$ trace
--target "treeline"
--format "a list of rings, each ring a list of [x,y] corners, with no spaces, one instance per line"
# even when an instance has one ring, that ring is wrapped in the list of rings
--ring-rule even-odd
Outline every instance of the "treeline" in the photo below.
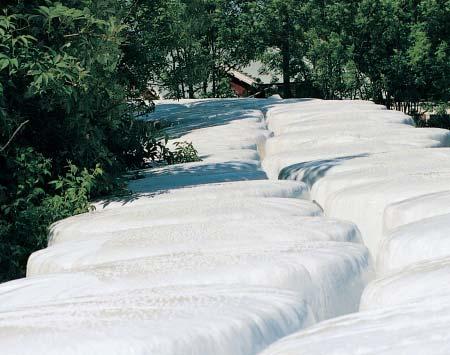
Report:
[[[328,99],[356,98],[370,99],[388,106],[410,112],[417,108],[431,105],[444,107],[448,104],[450,93],[450,1],[446,0],[213,0],[172,0],[160,2],[159,11],[165,15],[157,19],[159,30],[166,42],[168,51],[164,58],[165,62],[161,67],[160,82],[169,89],[170,96],[179,98],[184,97],[225,96],[230,94],[226,81],[226,73],[231,69],[245,65],[251,60],[262,60],[269,71],[282,75],[286,84],[283,91],[284,98],[296,95],[289,82],[296,82],[301,87],[310,88],[309,93]]]

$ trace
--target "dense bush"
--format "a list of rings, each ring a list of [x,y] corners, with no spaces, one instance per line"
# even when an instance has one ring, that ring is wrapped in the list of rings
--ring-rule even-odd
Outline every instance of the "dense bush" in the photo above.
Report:
[[[63,2],[44,0],[29,1],[12,1],[0,7],[0,281],[23,276],[28,254],[45,246],[48,226],[56,220],[89,210],[89,199],[122,188],[121,175],[128,169],[140,168],[149,160],[168,157],[168,152],[152,124],[135,118],[152,110],[152,104],[145,105],[139,97],[146,78],[137,83],[133,68],[149,68],[151,59],[143,52],[127,64],[123,58],[129,58],[135,39],[130,31],[130,14],[138,2],[111,0],[70,0]]]
[[[103,174],[99,166],[92,169],[79,169],[74,165],[69,163],[63,175],[52,181],[52,162],[41,154],[34,152],[32,148],[19,148],[15,153],[14,158],[6,159],[4,155],[0,159],[3,168],[0,173],[0,282],[24,275],[26,262],[30,252],[46,246],[47,238],[47,227],[55,221],[78,213],[87,212],[90,208],[89,200],[97,178]]]

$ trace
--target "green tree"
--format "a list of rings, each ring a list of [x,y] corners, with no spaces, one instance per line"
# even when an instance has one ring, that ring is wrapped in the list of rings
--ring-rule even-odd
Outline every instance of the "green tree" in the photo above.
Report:
[[[3,8],[0,18],[0,248],[1,281],[23,275],[27,255],[45,245],[48,225],[58,219],[89,210],[89,199],[96,195],[112,192],[121,186],[119,177],[126,169],[143,166],[145,158],[151,158],[155,152],[153,147],[164,149],[156,140],[151,125],[135,119],[136,107],[131,100],[137,96],[135,88],[144,89],[143,78],[137,85],[132,80],[133,76],[124,70],[124,48],[127,42],[128,14],[134,4],[112,0],[73,0],[64,2],[43,1],[16,1]],[[138,60],[128,66],[138,68]],[[147,66],[151,62],[138,59]]]
[[[180,0],[166,3],[164,13],[171,18],[168,25],[171,40],[167,42],[169,46],[166,65],[162,66],[160,76],[171,97],[180,98],[200,96],[207,96],[218,97],[231,92],[225,89],[223,83],[229,71],[247,63],[255,56],[256,47],[251,39],[251,34],[248,30],[248,1],[232,0]]]
[[[354,45],[352,39],[354,31],[354,22],[358,1],[325,1],[310,0],[306,6],[306,10],[308,21],[306,36],[308,47],[305,59],[309,65],[309,77],[305,78],[320,91],[322,97],[327,99],[354,98],[358,95],[358,87],[361,83],[361,76],[354,60]]]
[[[268,69],[282,74],[284,87],[283,90],[285,98],[291,97],[291,79],[297,76],[304,77],[307,70],[304,58],[307,50],[305,38],[306,21],[305,6],[305,1],[299,0],[272,0],[268,1],[256,0],[251,6],[251,13],[253,14],[252,29],[254,36],[254,40],[258,42],[262,60],[267,65]]]
[[[450,1],[430,0],[423,0],[417,6],[416,21],[412,24],[410,38],[411,43],[407,52],[407,58],[410,64],[418,94],[423,99],[440,104],[449,102],[450,98],[450,30],[448,25],[450,20]]]

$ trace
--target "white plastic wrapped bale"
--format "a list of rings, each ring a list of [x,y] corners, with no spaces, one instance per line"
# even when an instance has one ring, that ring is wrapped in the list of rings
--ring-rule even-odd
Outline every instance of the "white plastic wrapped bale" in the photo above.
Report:
[[[354,136],[336,133],[337,137],[320,137],[321,134],[312,135],[307,132],[305,135],[297,134],[300,138],[300,143],[295,134],[291,134],[284,136],[275,137],[268,140],[263,163],[262,165],[270,178],[277,178],[282,174],[282,169],[290,169],[297,164],[304,163],[313,163],[317,161],[340,159],[347,157],[354,157],[394,151],[400,151],[404,152],[418,148],[435,148],[448,146],[450,142],[450,134],[448,130],[435,129],[411,129],[413,128],[390,132],[391,134],[380,132],[376,133],[374,132],[372,137],[361,137],[355,132]],[[301,142],[302,137],[305,137],[305,142]],[[273,145],[271,143],[272,139],[275,141]],[[272,154],[266,152],[271,150]],[[285,143],[278,144],[280,141]],[[281,152],[277,152],[279,148]]]
[[[426,218],[450,213],[450,191],[443,191],[435,193],[422,195],[393,204],[387,207],[384,214],[384,228],[386,233],[391,231],[397,227],[421,220]]]
[[[370,256],[366,248],[360,244],[335,242],[287,241],[283,240],[279,242],[262,242],[256,246],[252,243],[214,244],[205,242],[202,247],[195,250],[179,252],[173,250],[148,257],[135,257],[128,259],[79,268],[68,273],[52,274],[32,277],[0,286],[0,304],[12,306],[35,304],[47,304],[60,299],[90,295],[97,295],[120,290],[131,290],[172,285],[223,285],[262,286],[296,291],[300,297],[308,303],[316,319],[320,320],[358,310],[360,296],[365,286],[372,276]],[[37,295],[33,300],[28,299],[31,291]]]
[[[324,209],[329,216],[355,222],[360,229],[367,245],[375,257],[383,231],[383,217],[385,208],[392,204],[421,195],[450,189],[450,150],[446,148],[435,149],[420,149],[405,151],[398,151],[364,156],[351,156],[299,164],[283,171],[283,177],[302,180],[312,186],[311,191],[311,198],[317,201]]]
[[[174,201],[186,200],[190,200],[194,203],[199,200],[210,199],[222,199],[262,197],[271,197],[292,198],[309,199],[309,189],[306,184],[300,181],[294,181],[282,180],[278,181],[260,180],[250,180],[246,181],[242,181],[223,183],[208,184],[191,187],[176,189],[171,189],[158,193],[137,194],[100,201],[94,204],[96,210],[127,207],[139,205],[152,204],[155,200],[162,199],[170,199]]]
[[[273,128],[278,130],[273,133],[273,138],[277,138],[281,142],[283,137],[288,138],[289,136],[296,135],[300,138],[299,142],[306,141],[308,138],[313,139],[321,135],[326,136],[333,136],[334,133],[342,132],[342,134],[349,135],[354,137],[359,134],[363,137],[370,137],[369,132],[381,132],[385,131],[390,135],[389,129],[401,131],[414,131],[413,127],[400,121],[398,122],[383,122],[382,116],[380,120],[380,114],[375,114],[364,120],[365,113],[361,113],[358,120],[352,118],[354,113],[351,116],[337,117],[328,115],[315,119],[309,117],[297,121],[287,122],[281,127]],[[279,152],[282,151],[282,146]]]
[[[370,101],[354,100],[331,100],[309,99],[304,99],[297,102],[291,103],[284,105],[278,105],[270,109],[269,112],[277,114],[284,114],[288,113],[293,114],[295,113],[299,115],[306,114],[310,115],[314,113],[335,112],[339,110],[355,110],[359,109],[374,110],[386,110],[386,107],[381,105],[377,105]]]
[[[130,181],[129,188],[135,193],[156,193],[170,189],[181,188],[203,184],[245,180],[258,180],[267,179],[265,172],[261,170],[259,160],[237,160],[233,161],[224,161],[210,162],[204,161],[173,165],[141,171],[145,175],[141,178],[136,180]]]
[[[272,137],[266,142],[265,153],[268,156],[285,152],[294,152],[300,150],[307,149],[322,144],[346,144],[362,142],[368,144],[375,142],[383,143],[393,147],[399,146],[438,147],[445,145],[449,139],[450,135],[447,131],[439,129],[416,129],[406,125],[383,125],[377,124],[371,125],[367,122],[355,124],[350,122],[348,126],[335,125],[327,124],[322,131],[315,123],[311,122],[311,126],[307,130],[303,124],[299,125],[302,129],[301,131],[291,132],[277,136]]]
[[[258,147],[262,145],[269,134],[263,121],[263,116],[260,111],[256,111],[248,118],[234,121],[225,125],[201,129],[194,131],[175,140],[169,142],[169,147],[176,149],[174,145],[177,142],[192,142],[200,157],[206,162],[225,162],[231,160],[241,160],[245,161],[249,159],[259,160],[257,152]]]
[[[348,156],[335,159],[315,161],[299,164],[283,171],[283,177],[303,181],[312,187],[312,197],[325,206],[328,197],[338,191],[366,184],[398,179],[402,179],[406,181],[419,177],[430,178],[437,177],[450,172],[450,149],[445,148],[437,149],[411,149],[407,151],[396,151],[377,154],[369,154]]]
[[[261,111],[249,111],[239,119],[223,125],[199,129],[189,133],[175,140],[176,141],[182,141],[193,142],[200,155],[206,154],[207,155],[221,153],[226,150],[256,149],[256,143],[265,138],[268,134],[264,121],[264,117]]]
[[[447,214],[424,219],[396,228],[389,234],[384,237],[377,260],[377,271],[381,274],[391,273],[417,262],[429,260],[444,257],[450,257],[450,214]]]
[[[382,125],[382,124],[415,126],[412,118],[400,112],[388,110],[372,106],[361,109],[357,109],[347,106],[332,110],[323,111],[319,108],[311,112],[305,111],[299,103],[294,105],[286,105],[284,112],[279,112],[273,108],[269,109],[266,115],[269,127],[272,128],[276,136],[291,132],[296,130],[303,131],[299,123],[303,123],[306,129],[312,127],[312,123],[316,122],[321,128],[328,124],[332,124],[338,127],[343,128],[350,123],[356,124],[358,128],[362,123],[367,122],[369,127],[375,124]]]
[[[361,242],[359,232],[353,224],[317,217],[309,217],[282,216],[272,220],[257,218],[247,221],[223,221],[219,223],[198,223],[143,227],[119,231],[111,231],[86,240],[60,243],[34,253],[29,259],[27,271],[29,276],[39,274],[56,272],[80,268],[80,267],[127,259],[191,251],[195,252],[212,248],[220,248],[224,250],[237,247],[243,247],[266,248],[266,244],[282,241],[316,241]]]
[[[199,99],[195,100],[155,100],[155,110],[146,117],[149,121],[162,122],[171,129],[171,134],[179,133],[181,135],[193,130],[232,122],[238,116],[240,111],[250,110],[255,108],[256,100],[236,100]]]
[[[190,354],[194,355],[213,354],[255,354],[277,339],[313,323],[314,319],[308,307],[295,292],[277,289],[242,287],[214,287],[178,286],[119,292],[106,295],[70,298],[47,306],[35,307],[22,307],[0,312],[0,347],[3,353],[10,355],[44,355],[106,354],[110,355],[141,354]]]
[[[323,203],[326,199],[328,192],[322,190],[329,185],[333,186],[335,181],[339,181],[339,188],[345,188],[369,182],[384,180],[394,177],[404,176],[437,175],[442,172],[449,171],[450,167],[448,160],[450,156],[450,149],[446,148],[437,148],[435,149],[410,149],[406,151],[401,150],[384,152],[375,154],[371,153],[366,153],[340,156],[335,158],[327,158],[298,163],[285,168],[280,172],[280,177],[284,179],[302,181],[311,186],[314,194]],[[425,173],[423,169],[429,169]]]
[[[248,99],[211,99],[207,100],[194,100],[174,102],[162,101],[156,102],[156,108],[154,113],[148,115],[148,120],[160,121],[164,124],[166,133],[173,137],[179,137],[190,132],[204,128],[223,125],[247,118],[253,118],[252,113],[267,104],[274,103],[270,100]]]
[[[321,208],[312,202],[304,200],[269,197],[270,198],[257,198],[185,200],[158,199],[149,204],[103,210],[79,215],[57,222],[51,227],[49,245],[70,241],[92,240],[103,237],[105,233],[117,232],[147,227],[193,223],[216,223],[220,224],[230,220],[247,221],[257,218],[268,220],[276,220],[283,217],[296,216],[315,216],[323,214]]]
[[[354,126],[356,132],[360,131],[364,134],[362,129],[365,124],[369,130],[384,126],[391,126],[395,129],[402,127],[405,129],[413,128],[413,120],[408,116],[394,111],[378,110],[356,110],[347,107],[345,110],[337,110],[333,112],[328,111],[322,112],[319,110],[314,113],[305,113],[299,105],[286,105],[291,110],[285,110],[281,113],[272,108],[267,113],[267,120],[268,128],[273,132],[275,136],[280,136],[291,133],[303,133],[316,127],[316,131],[325,132],[328,127],[334,127],[339,130],[348,130]]]
[[[382,123],[405,123],[410,125],[414,124],[411,118],[399,112],[389,111],[383,106],[373,104],[373,103],[356,102],[351,103],[334,101],[320,101],[301,102],[276,106],[268,109],[266,115],[269,129],[277,135],[289,132],[290,125],[296,125],[310,121],[314,121],[320,124],[322,120],[337,124],[341,122],[347,122],[352,121],[356,123],[363,121],[372,121]]]
[[[270,156],[266,156],[261,164],[269,179],[286,179],[288,175],[286,172],[295,171],[298,164],[312,164],[324,162],[343,160],[349,160],[355,158],[374,155],[394,151],[402,151],[404,152],[413,150],[419,146],[427,148],[442,146],[440,143],[436,145],[433,141],[428,141],[419,144],[401,143],[401,137],[399,137],[399,142],[393,143],[378,141],[365,141],[362,139],[356,139],[352,142],[345,142],[344,140],[328,141],[326,140],[313,142],[310,144],[305,144],[305,147],[294,151],[288,151]],[[406,134],[404,139],[408,140]]]
[[[410,304],[357,313],[323,322],[280,340],[259,354],[266,355],[400,355],[421,355],[425,354],[442,355],[448,355],[450,347],[450,333],[448,329],[450,322],[450,303],[447,298],[447,302],[433,303]]]
[[[406,267],[397,272],[378,279],[369,284],[365,290],[361,299],[360,310],[367,310],[393,306],[409,303],[418,303],[418,308],[422,302],[433,303],[440,303],[450,300],[450,285],[449,281],[450,273],[450,257],[424,262],[416,263]]]
[[[439,191],[450,189],[450,173],[443,173],[441,174],[418,176],[400,177],[390,180],[354,187],[339,191],[331,195],[324,207],[328,215],[336,218],[340,218],[353,221],[357,224],[364,238],[364,241],[374,257],[378,256],[378,252],[383,233],[383,218],[384,210],[388,205],[414,196]]]

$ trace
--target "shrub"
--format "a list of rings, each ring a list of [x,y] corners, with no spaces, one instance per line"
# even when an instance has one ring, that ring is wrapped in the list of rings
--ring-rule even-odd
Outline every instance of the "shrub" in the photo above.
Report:
[[[128,83],[119,70],[122,57],[124,23],[120,19],[124,4],[115,0],[71,0],[63,2],[45,0],[33,1],[16,1],[0,6],[0,281],[23,276],[28,254],[46,246],[47,227],[56,220],[89,210],[89,199],[93,196],[112,192],[121,186],[120,176],[126,169],[138,166],[146,153],[143,141],[151,142],[153,130],[136,122],[134,115],[143,107],[127,104],[129,97]]]
[[[170,152],[160,134],[152,124],[135,118],[140,115],[144,115],[153,109],[153,105],[136,99],[140,89],[148,83],[148,77],[142,77],[137,84],[130,72],[141,66],[140,61],[149,61],[147,53],[140,53],[132,61],[125,63],[131,42],[137,38],[127,26],[132,10],[136,10],[137,2],[110,0],[70,0],[62,2],[51,0],[19,0],[0,5],[0,281],[23,276],[28,255],[38,249],[45,247],[48,226],[55,221],[75,214],[88,211],[90,198],[122,190],[124,186],[121,177],[126,170],[141,168],[150,160],[183,161],[196,158],[193,150],[181,148],[175,153]]]
[[[174,143],[175,147],[172,157],[170,162],[174,164],[201,161],[201,159],[199,158],[197,150],[193,146],[192,142],[176,142]]]
[[[98,165],[95,169],[80,169],[71,163],[66,167],[65,174],[52,181],[51,176],[52,165],[50,160],[45,158],[41,154],[34,152],[32,148],[24,148],[18,150],[14,159],[6,159],[4,154],[0,159],[3,165],[15,172],[11,175],[0,172],[0,282],[23,276],[25,272],[26,261],[30,253],[45,247],[47,242],[48,227],[51,223],[74,214],[86,212],[90,210],[89,200],[91,196],[91,192],[98,178],[102,175],[102,171]]]

